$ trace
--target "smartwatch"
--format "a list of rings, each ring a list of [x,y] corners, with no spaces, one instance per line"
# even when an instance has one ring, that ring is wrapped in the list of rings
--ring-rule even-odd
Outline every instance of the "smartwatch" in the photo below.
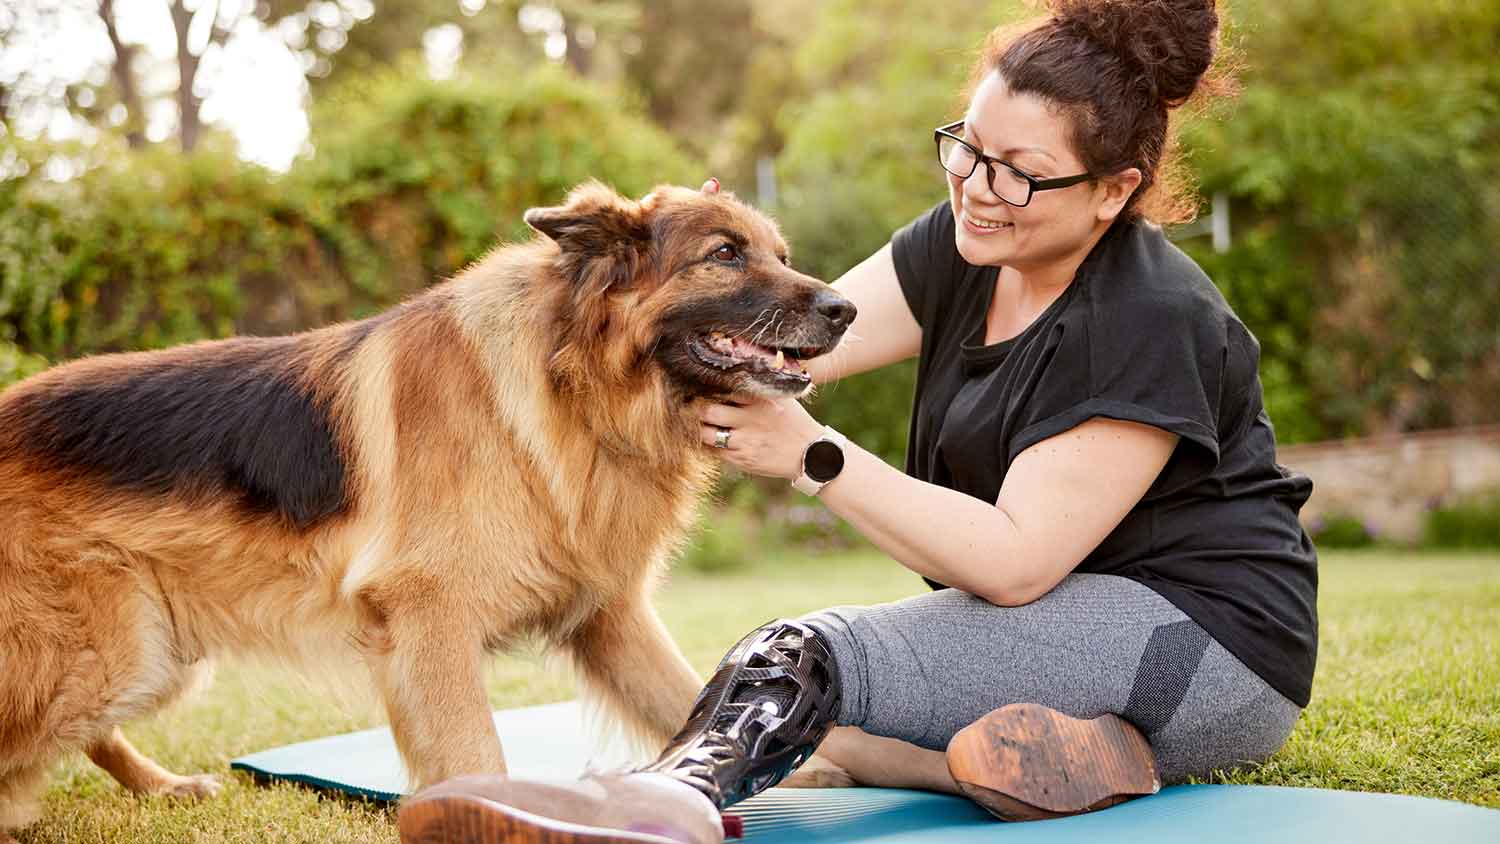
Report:
[[[823,434],[805,448],[801,463],[801,473],[792,483],[793,487],[808,495],[817,495],[823,487],[839,475],[845,464],[845,447],[849,442],[844,436],[829,426],[825,426]]]

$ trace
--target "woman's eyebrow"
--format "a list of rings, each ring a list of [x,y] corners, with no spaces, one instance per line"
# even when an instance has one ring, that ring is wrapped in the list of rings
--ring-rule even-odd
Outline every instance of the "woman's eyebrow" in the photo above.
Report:
[[[1054,162],[1057,160],[1050,153],[1045,150],[1038,147],[1014,147],[1004,151],[999,156],[1003,158],[1018,153],[1035,153],[1046,157]],[[970,136],[976,141],[978,146],[983,150],[984,144],[982,140],[971,124],[965,121],[964,125],[965,133]]]

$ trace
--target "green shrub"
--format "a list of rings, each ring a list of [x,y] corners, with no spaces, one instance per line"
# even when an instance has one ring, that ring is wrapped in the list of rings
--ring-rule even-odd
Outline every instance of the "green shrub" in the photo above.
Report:
[[[46,368],[47,362],[44,358],[26,353],[9,341],[0,339],[0,389],[21,380]]]
[[[1500,548],[1500,489],[1434,508],[1428,513],[1425,526],[1424,541],[1427,546],[1437,548]]]
[[[1492,327],[1500,318],[1500,276],[1492,249],[1500,233],[1500,193],[1488,177],[1500,161],[1500,72],[1493,60],[1493,42],[1500,33],[1500,5],[1453,3],[1438,10],[1427,0],[1388,0],[1376,16],[1356,4],[1331,4],[1316,0],[1261,0],[1236,4],[1229,16],[1229,40],[1242,52],[1244,94],[1209,118],[1185,124],[1184,145],[1205,193],[1225,192],[1233,209],[1233,248],[1215,255],[1204,238],[1185,243],[1260,341],[1267,408],[1282,443],[1360,435],[1393,420],[1405,431],[1493,422],[1500,384],[1490,363],[1500,351]]]
[[[279,177],[236,159],[230,149],[208,143],[189,156],[164,148],[110,156],[80,177],[60,184],[43,179],[37,166],[27,176],[0,182],[0,336],[31,354],[57,361],[92,353],[167,346],[207,337],[285,333],[367,315],[459,270],[500,240],[522,237],[525,208],[559,201],[569,187],[595,177],[638,196],[660,181],[690,182],[703,172],[617,93],[544,67],[520,75],[438,82],[417,71],[374,76],[332,98],[313,125],[317,152]]]
[[[717,574],[741,569],[760,553],[757,528],[754,518],[748,513],[734,507],[717,507],[709,510],[701,517],[688,544],[679,557],[678,564],[702,573]]]
[[[1331,514],[1314,520],[1307,531],[1317,546],[1327,548],[1360,548],[1372,546],[1376,541],[1376,531],[1359,518],[1343,514]]]

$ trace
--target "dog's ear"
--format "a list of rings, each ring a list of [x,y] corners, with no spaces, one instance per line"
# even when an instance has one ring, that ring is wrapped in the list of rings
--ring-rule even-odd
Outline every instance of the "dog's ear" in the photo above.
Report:
[[[522,217],[528,225],[555,241],[559,247],[558,268],[567,278],[591,290],[603,290],[627,285],[647,269],[652,236],[648,207],[622,196],[599,182],[591,181],[574,189],[562,206],[530,208]]]

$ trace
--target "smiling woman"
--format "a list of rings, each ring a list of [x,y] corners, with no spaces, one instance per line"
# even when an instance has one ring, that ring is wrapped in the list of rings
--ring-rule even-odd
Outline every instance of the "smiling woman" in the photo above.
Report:
[[[816,422],[793,397],[760,395],[701,407],[702,441],[743,471],[792,480],[933,586],[933,593],[874,607],[837,607],[754,629],[723,659],[678,736],[642,771],[566,785],[495,779],[454,783],[412,798],[401,815],[407,841],[721,842],[711,813],[778,782],[812,758],[788,783],[897,785],[965,794],[1004,820],[1046,818],[1103,808],[1180,780],[1263,760],[1282,746],[1310,696],[1316,648],[1316,553],[1296,518],[1312,484],[1279,465],[1257,373],[1259,346],[1200,268],[1167,241],[1154,221],[1175,219],[1188,203],[1162,176],[1172,111],[1202,87],[1217,49],[1219,19],[1212,0],[1054,0],[1050,17],[993,37],[976,64],[966,115],[934,134],[949,197],[893,235],[891,243],[833,284],[858,310],[847,334],[869,339],[805,363],[817,383],[919,356],[905,474]],[[703,345],[722,363],[779,373],[798,345],[710,335]]]

